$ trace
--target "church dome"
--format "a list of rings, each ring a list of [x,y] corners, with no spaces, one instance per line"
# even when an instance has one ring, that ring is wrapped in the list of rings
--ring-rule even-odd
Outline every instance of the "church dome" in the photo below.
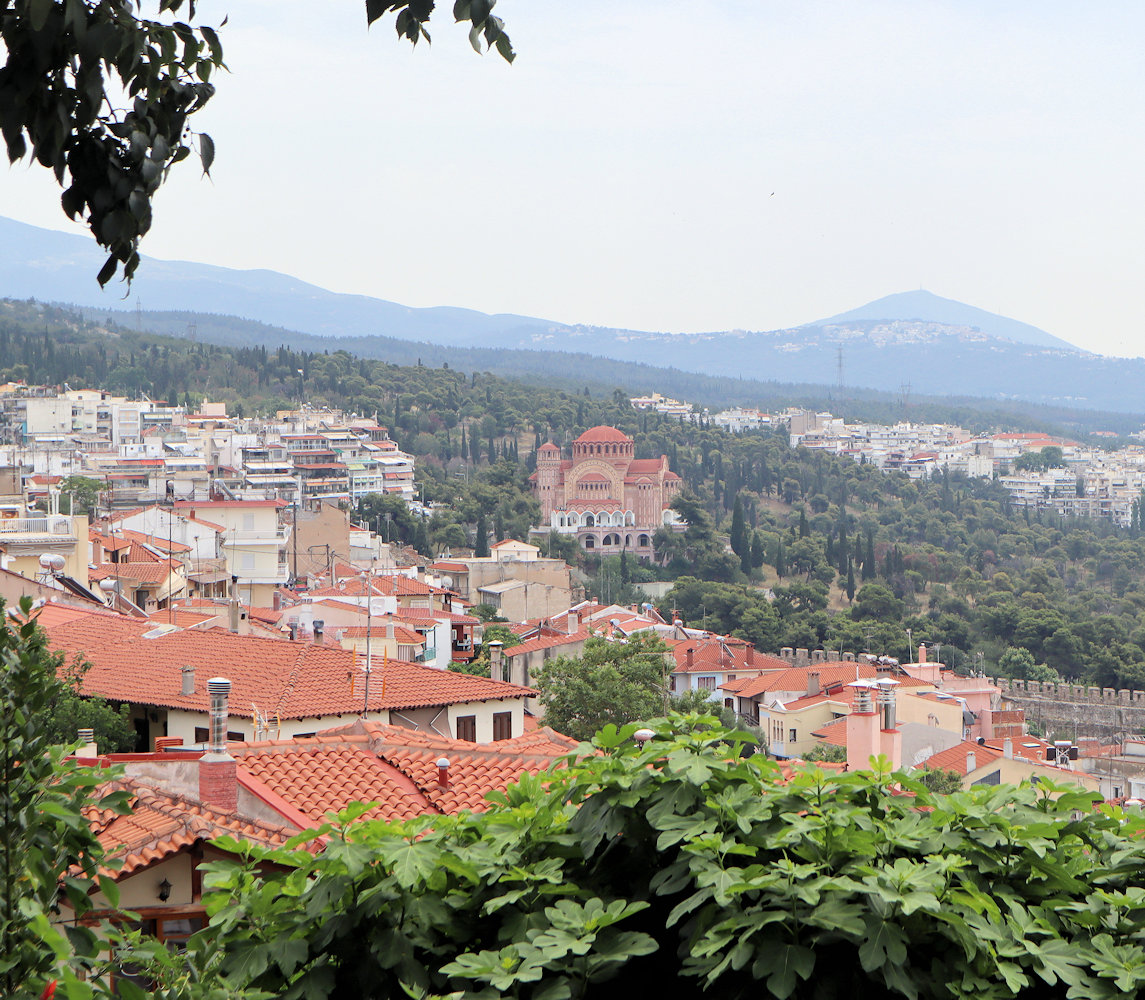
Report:
[[[600,425],[587,430],[575,440],[575,444],[604,443],[632,443],[632,439],[614,427],[604,425]]]

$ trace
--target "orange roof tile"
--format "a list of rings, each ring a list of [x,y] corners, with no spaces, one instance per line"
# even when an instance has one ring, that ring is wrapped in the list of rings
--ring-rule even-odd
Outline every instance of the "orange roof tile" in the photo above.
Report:
[[[309,738],[230,745],[238,765],[316,821],[355,802],[377,803],[365,817],[399,820],[418,815],[479,811],[486,808],[485,797],[490,791],[502,789],[525,773],[538,774],[577,749],[577,742],[543,727],[513,739],[480,745],[405,728],[360,720],[349,726],[329,730]],[[439,783],[437,761],[444,756],[450,761],[447,787]]]
[[[224,675],[232,682],[231,714],[251,718],[254,705],[271,716],[290,719],[356,714],[363,710],[364,665],[354,653],[334,645],[318,645],[269,637],[236,635],[221,629],[164,631],[155,621],[94,614],[63,618],[41,613],[39,620],[48,635],[50,646],[70,656],[81,655],[93,665],[84,676],[84,691],[117,701],[209,712],[206,679]],[[377,711],[526,697],[535,691],[517,685],[392,659],[372,664],[375,679],[370,688],[369,711]],[[186,664],[196,667],[196,691],[188,696],[181,693],[181,666]]]
[[[109,858],[122,860],[122,868],[114,874],[116,878],[122,878],[164,860],[197,843],[228,835],[274,847],[281,846],[299,830],[283,825],[272,825],[248,818],[223,814],[197,802],[153,788],[133,779],[121,779],[101,787],[101,791],[127,790],[131,796],[131,814],[123,816],[112,815],[93,806],[85,810],[85,815]]]
[[[781,672],[765,673],[748,684],[737,688],[738,696],[748,698],[772,691],[807,691],[808,673],[818,672],[822,690],[859,679],[874,679],[881,676],[876,664],[857,661],[830,661],[803,667],[791,667]],[[899,671],[889,675],[902,686],[934,686]]]

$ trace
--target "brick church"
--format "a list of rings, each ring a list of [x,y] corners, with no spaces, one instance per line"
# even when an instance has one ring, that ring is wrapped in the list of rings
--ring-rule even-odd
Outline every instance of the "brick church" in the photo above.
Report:
[[[656,459],[634,459],[634,440],[612,426],[597,426],[586,431],[572,443],[571,459],[563,457],[561,449],[550,441],[537,451],[537,470],[531,478],[533,489],[542,507],[542,528],[536,530],[546,535],[550,530],[575,537],[585,550],[614,554],[627,550],[642,558],[652,558],[652,536],[659,527],[680,525],[679,517],[668,507],[681,485],[681,478],[670,470],[667,455]]]

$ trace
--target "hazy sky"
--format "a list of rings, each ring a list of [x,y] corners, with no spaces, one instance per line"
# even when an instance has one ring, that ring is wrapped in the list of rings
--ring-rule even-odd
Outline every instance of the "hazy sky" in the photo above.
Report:
[[[366,31],[363,1],[244,0],[230,5],[201,1],[201,15],[230,14],[223,36],[230,71],[197,126],[214,134],[218,151],[211,181],[184,164],[160,196],[145,255],[282,271],[337,291],[364,293],[414,306],[447,305],[647,330],[769,329],[819,319],[886,294],[918,287],[1026,321],[1089,350],[1145,355],[1142,307],[1145,266],[1145,4],[1030,2],[720,2],[501,0],[498,6],[520,56],[514,65],[474,53],[442,1],[430,45],[411,50],[385,21]],[[16,166],[0,185],[0,215],[63,230],[57,190],[38,167]]]

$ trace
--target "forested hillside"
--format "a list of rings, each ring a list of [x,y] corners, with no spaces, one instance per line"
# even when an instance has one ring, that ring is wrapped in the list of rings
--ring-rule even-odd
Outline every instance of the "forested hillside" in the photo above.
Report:
[[[635,437],[637,458],[666,454],[688,487],[678,505],[690,525],[685,535],[658,538],[664,566],[646,567],[626,558],[589,558],[554,539],[554,550],[580,562],[593,592],[610,599],[636,600],[639,581],[677,579],[664,610],[677,609],[688,622],[745,636],[767,651],[786,645],[884,652],[903,657],[913,643],[941,644],[940,657],[961,667],[1049,678],[1059,675],[1111,686],[1145,687],[1145,539],[1139,529],[1016,514],[996,484],[949,475],[922,483],[825,453],[789,449],[784,435],[730,435],[704,423],[692,424],[631,410],[627,388],[574,390],[439,367],[393,365],[339,351],[327,354],[277,347],[229,348],[122,330],[94,331],[68,314],[11,303],[0,311],[0,376],[193,401],[205,395],[227,401],[238,416],[295,405],[299,400],[377,415],[401,446],[417,456],[421,494],[441,506],[427,524],[395,509],[392,529],[430,554],[471,544],[480,525],[495,537],[524,534],[539,514],[526,485],[536,447],[550,439],[565,445],[590,425],[612,424]],[[389,509],[383,503],[361,512],[375,516]],[[964,424],[990,426],[981,413]]]

